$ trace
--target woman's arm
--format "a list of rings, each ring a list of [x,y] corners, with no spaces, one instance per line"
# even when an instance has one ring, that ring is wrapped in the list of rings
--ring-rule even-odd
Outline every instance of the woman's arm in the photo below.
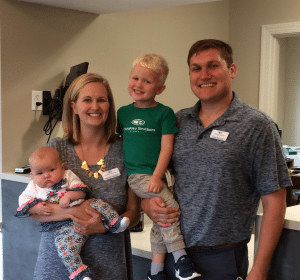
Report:
[[[128,189],[128,199],[126,208],[126,212],[121,215],[123,217],[127,217],[130,219],[130,223],[129,227],[133,227],[134,226],[139,222],[140,216],[141,199],[130,189]]]
[[[40,202],[29,209],[28,212],[29,213],[32,215],[34,214],[41,215],[51,215],[53,213],[53,209],[52,208],[48,206],[46,202]]]
[[[45,206],[46,204],[48,208],[52,209],[52,213],[49,215],[44,215],[32,214],[30,217],[40,222],[47,222],[60,221],[65,220],[70,218],[70,212],[72,212],[68,210],[72,208],[66,208],[62,209],[59,205],[54,203],[44,202]]]
[[[90,220],[85,220],[71,215],[71,217],[75,222],[74,228],[76,232],[87,235],[97,233],[102,233],[107,231],[103,224],[101,220],[102,215],[88,204],[85,210],[90,216]],[[126,211],[120,216],[124,217],[128,217],[130,220],[130,228],[138,223],[140,216],[140,198],[136,196],[132,190],[128,188],[128,199],[126,207]]]
[[[47,206],[53,210],[52,214],[50,215],[39,215],[35,214],[30,216],[32,218],[40,222],[46,222],[61,221],[63,220],[76,218],[82,220],[87,220],[91,219],[92,216],[99,213],[90,206],[90,201],[88,200],[77,206],[65,208],[60,208],[59,204],[51,203],[47,203]],[[91,208],[92,215],[88,213],[87,209],[90,210],[87,208]],[[93,213],[94,210],[97,213]],[[101,221],[101,217],[100,215],[100,219]]]

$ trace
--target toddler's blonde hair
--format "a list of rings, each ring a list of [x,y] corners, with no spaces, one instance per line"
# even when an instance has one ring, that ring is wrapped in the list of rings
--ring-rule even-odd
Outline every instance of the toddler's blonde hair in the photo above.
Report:
[[[159,75],[159,79],[162,85],[164,85],[167,78],[167,76],[169,72],[168,64],[166,60],[161,56],[154,53],[147,53],[147,54],[137,57],[133,62],[133,68],[138,64],[142,66],[152,70],[155,72]]]

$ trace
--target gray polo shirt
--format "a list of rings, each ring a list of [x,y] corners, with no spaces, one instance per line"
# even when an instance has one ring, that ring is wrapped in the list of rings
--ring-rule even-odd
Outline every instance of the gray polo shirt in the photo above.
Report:
[[[175,196],[179,203],[181,211],[181,226],[187,247],[196,246],[210,246],[233,243],[250,240],[255,218],[259,203],[260,197],[275,191],[282,187],[287,187],[292,185],[283,154],[278,133],[273,121],[261,111],[242,102],[235,94],[230,106],[224,114],[208,127],[204,129],[198,116],[201,104],[200,100],[194,107],[181,110],[177,114],[180,132],[176,136],[172,161],[176,172],[175,177]]]

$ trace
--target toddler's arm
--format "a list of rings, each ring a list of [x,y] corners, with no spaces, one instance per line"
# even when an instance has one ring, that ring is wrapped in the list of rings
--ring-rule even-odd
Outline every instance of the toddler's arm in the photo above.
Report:
[[[59,203],[60,207],[65,208],[69,207],[70,206],[70,202],[76,200],[80,199],[85,198],[86,194],[84,191],[79,191],[79,190],[77,191],[67,191],[64,195],[64,196],[60,198]]]
[[[161,149],[157,164],[153,174],[148,184],[147,188],[147,192],[155,193],[159,193],[161,190],[163,186],[163,184],[162,180],[165,172],[167,168],[173,152],[174,134],[164,134],[163,136],[162,134],[161,145]]]

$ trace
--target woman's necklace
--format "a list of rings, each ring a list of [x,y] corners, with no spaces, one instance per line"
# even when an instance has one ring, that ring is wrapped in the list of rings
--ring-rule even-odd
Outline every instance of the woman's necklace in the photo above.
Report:
[[[105,146],[103,158],[100,159],[97,163],[100,167],[100,169],[96,172],[92,172],[89,167],[85,159],[81,164],[81,168],[86,171],[86,172],[89,177],[93,177],[92,176],[96,179],[100,178],[99,177],[99,173],[101,175],[104,171],[105,173],[105,167],[106,169],[104,157],[105,157],[107,147],[107,143]],[[83,157],[84,158],[85,158],[82,147],[82,145],[80,145]]]

